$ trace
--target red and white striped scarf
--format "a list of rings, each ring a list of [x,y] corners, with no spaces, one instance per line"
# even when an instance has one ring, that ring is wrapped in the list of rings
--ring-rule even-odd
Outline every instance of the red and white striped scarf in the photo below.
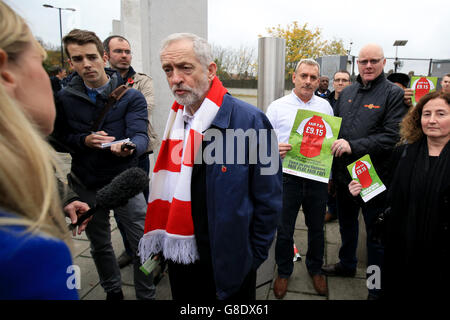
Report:
[[[164,257],[178,263],[187,264],[192,263],[199,258],[195,239],[191,208],[191,180],[194,161],[203,138],[202,132],[209,128],[219,109],[222,104],[223,98],[227,91],[216,76],[205,99],[196,113],[189,132],[184,153],[183,149],[185,136],[183,114],[183,106],[175,102],[170,111],[158,157],[154,168],[151,183],[144,233],[139,245],[139,254],[143,263],[153,254],[163,252]]]

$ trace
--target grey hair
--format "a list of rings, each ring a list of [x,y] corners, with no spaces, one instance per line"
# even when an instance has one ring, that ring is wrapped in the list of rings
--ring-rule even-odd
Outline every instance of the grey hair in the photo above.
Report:
[[[298,63],[295,69],[295,71],[296,73],[298,69],[301,64],[304,64],[312,66],[316,66],[318,68],[318,72],[320,76],[320,66],[314,59],[308,58],[304,58],[306,59],[301,59]]]
[[[214,62],[211,47],[209,43],[205,39],[200,37],[195,34],[189,33],[173,33],[163,40],[161,45],[160,56],[166,48],[172,43],[178,41],[187,39],[193,43],[193,47],[194,53],[196,57],[202,65],[207,69],[211,62]]]

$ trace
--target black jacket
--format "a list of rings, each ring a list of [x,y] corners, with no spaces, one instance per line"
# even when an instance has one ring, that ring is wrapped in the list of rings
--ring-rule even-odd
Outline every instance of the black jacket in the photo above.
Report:
[[[85,139],[91,132],[93,123],[99,116],[110,93],[123,82],[118,72],[106,68],[107,73],[110,77],[109,87],[101,94],[97,96],[96,104],[92,102],[86,92],[86,88],[82,79],[79,75],[74,75],[67,87],[60,91],[57,96],[57,115],[55,123],[55,130],[52,136],[61,144],[69,148],[72,158],[71,170],[80,181],[89,189],[98,189],[109,183],[114,177],[131,166],[137,166],[136,157],[144,153],[148,145],[147,124],[148,120],[146,100],[140,92],[134,89],[129,89],[118,102],[116,102],[103,119],[98,130],[102,130],[106,132],[117,140],[128,138],[137,146],[132,156],[122,158],[115,155],[108,149],[95,149],[87,147],[84,143]]]
[[[386,234],[384,266],[382,274],[384,293],[388,298],[398,300],[400,291],[402,299],[412,298],[417,299],[441,298],[447,296],[450,283],[450,277],[447,270],[450,262],[450,233],[449,229],[450,197],[450,142],[444,147],[439,157],[430,157],[427,145],[427,138],[425,137],[410,145],[403,145],[394,151],[390,164],[393,169],[393,179],[388,190],[388,198],[387,205],[392,209],[387,217],[387,230]],[[424,257],[419,257],[422,253],[426,253]]]
[[[332,107],[333,109],[333,111],[337,101],[335,98],[335,91],[334,91],[330,93],[327,98],[326,98]]]
[[[342,122],[339,137],[348,141],[352,151],[352,155],[344,154],[341,158],[334,158],[333,169],[333,178],[337,183],[348,184],[351,178],[347,170],[347,166],[366,154],[369,154],[376,170],[382,181],[388,180],[389,170],[389,158],[395,145],[399,139],[399,124],[407,111],[407,106],[403,103],[404,91],[386,79],[383,73],[365,87],[359,75],[357,81],[343,90],[334,108],[335,116],[342,117]]]

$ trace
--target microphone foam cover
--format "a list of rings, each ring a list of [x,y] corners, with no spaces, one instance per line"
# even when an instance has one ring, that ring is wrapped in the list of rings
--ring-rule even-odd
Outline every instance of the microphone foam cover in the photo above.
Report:
[[[107,209],[113,209],[125,205],[128,201],[131,198],[143,191],[149,185],[149,179],[147,173],[143,170],[134,166],[124,171],[113,179],[110,183],[99,190],[96,195],[97,206]]]

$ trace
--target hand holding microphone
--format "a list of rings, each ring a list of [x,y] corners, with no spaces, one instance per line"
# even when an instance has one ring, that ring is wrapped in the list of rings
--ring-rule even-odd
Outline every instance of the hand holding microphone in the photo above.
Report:
[[[135,196],[144,190],[148,186],[149,180],[148,176],[145,171],[136,167],[134,167],[126,170],[117,176],[107,185],[96,192],[96,206],[78,217],[78,221],[74,224],[69,224],[69,229],[72,230],[83,223],[88,218],[92,216],[97,211],[101,209],[106,210],[110,210],[125,205],[129,199]]]
[[[75,200],[66,205],[63,209],[65,213],[70,219],[72,223],[72,224],[76,224],[80,214],[80,216],[89,210],[90,208],[88,204],[77,200]],[[80,235],[85,229],[89,220],[85,220],[82,224],[78,226],[78,235]],[[72,231],[73,236],[75,236],[77,232],[76,228],[73,228]]]

